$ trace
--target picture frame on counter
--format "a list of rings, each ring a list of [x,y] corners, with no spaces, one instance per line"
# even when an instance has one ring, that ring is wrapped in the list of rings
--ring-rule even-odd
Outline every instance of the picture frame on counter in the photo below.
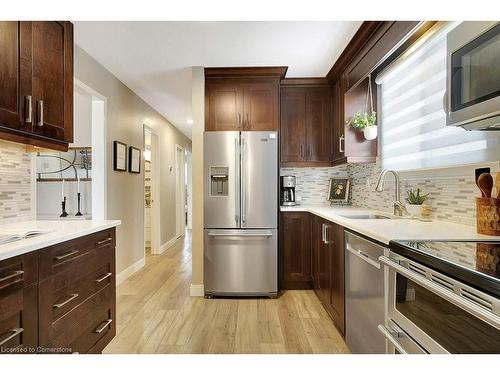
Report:
[[[329,185],[328,200],[331,202],[347,202],[349,197],[350,182],[350,178],[331,178]]]
[[[127,144],[115,140],[114,142],[113,140],[113,169],[116,171],[127,171]]]
[[[131,146],[129,148],[129,159],[128,157],[129,162],[128,167],[129,173],[133,173],[138,174],[140,173],[141,155],[141,149]]]

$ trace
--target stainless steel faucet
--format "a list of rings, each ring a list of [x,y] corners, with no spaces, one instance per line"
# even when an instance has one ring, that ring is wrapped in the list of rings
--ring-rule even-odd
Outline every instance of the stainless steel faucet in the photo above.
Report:
[[[394,209],[394,215],[402,216],[404,211],[406,211],[404,204],[401,202],[400,183],[400,177],[396,170],[386,169],[380,175],[376,186],[375,191],[379,192],[383,192],[384,186],[385,176],[389,173],[393,174],[395,178],[395,201],[393,205]]]

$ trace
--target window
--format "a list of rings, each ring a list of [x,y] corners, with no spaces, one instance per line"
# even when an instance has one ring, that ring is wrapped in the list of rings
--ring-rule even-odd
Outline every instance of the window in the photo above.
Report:
[[[408,170],[428,168],[437,168],[476,163],[490,162],[500,160],[500,132],[467,131],[459,127],[446,126],[446,117],[443,105],[443,100],[446,88],[446,34],[457,25],[452,22],[439,22],[426,34],[385,70],[378,75],[376,80],[379,85],[382,162],[382,167],[400,170]]]

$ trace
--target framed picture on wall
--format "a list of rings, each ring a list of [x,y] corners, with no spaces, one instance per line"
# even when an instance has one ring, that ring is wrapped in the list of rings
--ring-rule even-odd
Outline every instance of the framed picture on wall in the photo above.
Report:
[[[113,144],[113,169],[116,171],[126,171],[127,169],[126,159],[127,157],[127,145],[124,143],[118,141],[114,141]]]
[[[331,202],[347,202],[349,197],[350,178],[331,178],[330,181],[328,199]]]
[[[140,173],[141,155],[141,150],[138,148],[131,146],[129,148],[129,172],[132,173]]]

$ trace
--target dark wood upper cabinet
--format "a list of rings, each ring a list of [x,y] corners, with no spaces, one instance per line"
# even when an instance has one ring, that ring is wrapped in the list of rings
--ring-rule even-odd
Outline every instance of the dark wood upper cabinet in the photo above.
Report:
[[[279,127],[279,82],[286,72],[286,68],[280,67],[265,67],[261,68],[205,68],[205,131],[226,131],[230,130],[237,131],[276,131]]]
[[[280,218],[280,289],[311,289],[311,214],[304,212],[282,212]]]
[[[0,83],[2,87],[0,94],[0,138],[11,141],[60,150],[66,150],[69,142],[73,141],[73,25],[69,22],[46,21],[34,22],[0,22]]]
[[[332,118],[332,101],[331,88],[324,79],[309,79],[305,80],[291,79],[284,79],[281,85],[281,117],[280,122],[281,150],[280,161],[282,166],[320,166],[331,165],[332,159]]]

